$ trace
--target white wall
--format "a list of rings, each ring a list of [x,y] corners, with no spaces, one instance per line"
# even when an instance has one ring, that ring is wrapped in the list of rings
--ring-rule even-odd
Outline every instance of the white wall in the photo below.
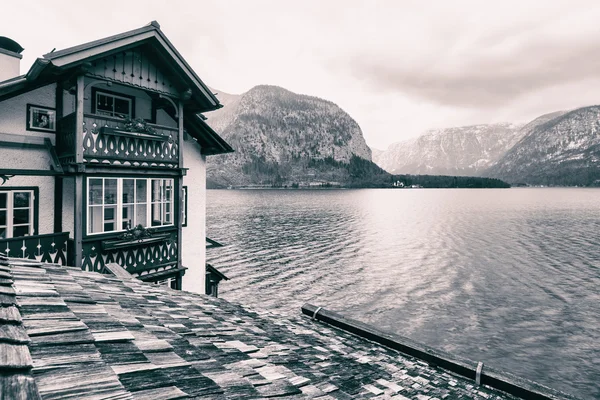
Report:
[[[0,50],[0,82],[6,80],[16,77],[20,75],[20,66],[21,56],[16,56],[9,54],[4,53],[4,50]],[[10,52],[14,55],[15,53]]]
[[[51,84],[4,101],[0,103],[0,133],[5,133],[44,137],[50,138],[54,144],[56,133],[51,133],[26,130],[27,112],[27,104],[31,104],[46,107],[55,108],[55,96],[56,84]]]
[[[182,229],[182,265],[188,268],[182,280],[182,290],[198,293],[205,293],[206,233],[205,219],[206,207],[206,158],[200,154],[200,147],[194,140],[186,140],[184,144],[184,167],[188,168],[187,175],[183,177],[183,185],[187,187],[188,194],[187,215],[187,226]]]
[[[63,189],[62,212],[62,232],[70,232],[70,238],[74,238],[74,213],[75,205],[74,201],[75,193],[75,177],[64,177],[63,180]]]
[[[14,176],[7,181],[4,185],[0,186],[0,190],[9,189],[12,187],[39,187],[39,221],[38,232],[35,234],[48,234],[54,232],[54,199],[55,177],[51,176]]]

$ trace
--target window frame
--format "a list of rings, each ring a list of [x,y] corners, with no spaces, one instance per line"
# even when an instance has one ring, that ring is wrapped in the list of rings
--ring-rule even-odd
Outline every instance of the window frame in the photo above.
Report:
[[[188,186],[182,186],[181,209],[182,227],[187,227],[188,213]]]
[[[6,225],[6,238],[0,238],[0,241],[34,236],[39,234],[39,187],[7,187],[0,189],[0,193],[7,193],[7,199],[6,210],[7,214]],[[14,192],[31,192],[30,203],[30,210],[29,215],[30,223],[28,224],[31,228],[31,234],[24,236],[13,236],[13,231],[14,225],[13,221],[14,217]],[[18,224],[18,226],[22,226],[22,224]]]
[[[31,131],[51,133],[56,133],[57,122],[57,118],[56,109],[51,107],[27,103],[26,106],[26,130]],[[49,127],[45,128],[34,125],[33,116],[33,112],[37,110],[46,112],[48,117]]]
[[[125,118],[135,119],[135,97],[130,95],[118,92],[102,89],[103,88],[91,87],[91,109],[92,113],[104,117],[116,118],[127,119]],[[131,112],[129,116],[122,117],[117,115],[116,116],[113,110],[113,115],[98,114],[97,103],[97,95],[100,94],[110,96],[114,98],[118,98],[130,101]],[[114,111],[114,105],[113,108]]]
[[[174,210],[178,209],[177,200],[175,193],[176,181],[175,177],[152,177],[144,178],[136,176],[121,177],[107,176],[88,176],[85,182],[85,236],[110,235],[127,231],[123,226],[124,219],[123,214],[124,207],[134,204],[133,219],[133,226],[137,224],[136,218],[137,214],[137,206],[142,204],[146,206],[146,224],[145,228],[159,229],[160,228],[173,228],[177,226],[176,223]],[[161,212],[161,225],[152,225],[152,209],[151,205],[157,202],[152,202],[152,180],[157,180],[162,181],[164,186],[164,181],[170,181],[172,193],[170,201],[171,207],[171,222],[167,224],[164,223],[164,212]],[[116,213],[114,221],[115,230],[108,231],[104,230],[104,208],[108,205],[104,204],[105,180],[117,180],[117,190]],[[90,204],[90,180],[102,179],[102,204]],[[98,232],[91,232],[91,211],[92,207],[102,207],[102,212],[101,223],[102,231]],[[134,202],[123,203],[123,182],[126,180],[134,180]],[[146,202],[137,202],[137,180],[146,181]],[[112,207],[113,203],[107,206]],[[165,204],[164,200],[161,204]]]

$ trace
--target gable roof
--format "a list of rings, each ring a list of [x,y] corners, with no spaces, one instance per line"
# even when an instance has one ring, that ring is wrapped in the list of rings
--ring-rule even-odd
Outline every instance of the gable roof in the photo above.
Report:
[[[222,107],[217,98],[197,75],[160,29],[160,25],[155,20],[143,27],[87,43],[48,53],[37,59],[26,74],[0,83],[0,100],[19,94],[56,81],[77,71],[86,68],[86,63],[106,56],[115,52],[138,47],[143,45],[148,46],[173,73],[182,89],[189,89],[191,93],[185,104],[186,112],[198,113],[214,110]]]
[[[100,398],[127,399],[199,397],[215,399],[273,397],[338,399],[383,397],[406,398],[465,398],[512,399],[509,395],[483,387],[395,351],[304,317],[288,317],[266,312],[252,311],[221,299],[174,290],[123,276],[110,276],[57,265],[0,257],[0,320],[0,398]]]

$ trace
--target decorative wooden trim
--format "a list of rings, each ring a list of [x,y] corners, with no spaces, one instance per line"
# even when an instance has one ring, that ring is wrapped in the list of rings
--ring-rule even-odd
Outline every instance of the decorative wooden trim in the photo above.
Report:
[[[28,103],[26,109],[26,130],[30,131],[34,131],[50,133],[56,133],[57,117],[56,109],[50,107],[31,104]],[[37,109],[41,111],[48,111],[48,123],[49,127],[45,128],[40,126],[36,126],[33,124],[38,122],[32,121],[31,116],[32,109]],[[53,115],[53,119],[52,120],[51,115]]]
[[[85,112],[84,117],[96,119],[105,119],[105,120],[117,123],[123,123],[127,120],[123,118],[122,118],[100,115],[90,113],[86,113]],[[167,130],[175,132],[179,131],[178,130],[178,128],[171,127],[169,126],[152,123],[149,124],[154,128],[162,130]]]
[[[114,240],[105,240],[101,242],[103,250],[112,250],[122,248],[135,247],[144,244],[156,243],[157,242],[166,241],[172,236],[169,234],[162,234],[160,235],[156,235],[152,237],[139,240],[126,240],[122,239]]]
[[[157,141],[166,141],[169,139],[163,135],[128,131],[117,128],[105,127],[101,127],[101,133],[106,134],[111,134],[117,136],[131,137],[135,137],[154,140]]]

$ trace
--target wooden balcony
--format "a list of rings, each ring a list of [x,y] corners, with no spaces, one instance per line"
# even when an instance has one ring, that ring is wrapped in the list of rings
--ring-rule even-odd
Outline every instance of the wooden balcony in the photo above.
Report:
[[[178,129],[154,124],[147,124],[154,132],[138,132],[127,129],[123,119],[84,113],[82,140],[83,163],[92,164],[120,165],[142,167],[176,168],[179,164],[179,144]],[[76,146],[75,134],[76,136],[75,114],[70,114],[60,120],[60,136],[57,141],[57,153],[63,164],[75,162]]]
[[[67,250],[67,245],[69,238],[69,232],[65,233],[56,233],[5,239],[0,239],[0,251],[9,257],[29,259],[41,262],[56,263],[63,265],[72,265],[72,260],[68,259],[70,255]]]
[[[97,239],[90,237],[84,239],[82,269],[104,273],[106,263],[116,263],[120,265],[133,275],[137,276],[143,273],[152,273],[177,266],[178,262],[177,234],[176,230],[157,233],[150,238],[140,240],[104,239]]]

